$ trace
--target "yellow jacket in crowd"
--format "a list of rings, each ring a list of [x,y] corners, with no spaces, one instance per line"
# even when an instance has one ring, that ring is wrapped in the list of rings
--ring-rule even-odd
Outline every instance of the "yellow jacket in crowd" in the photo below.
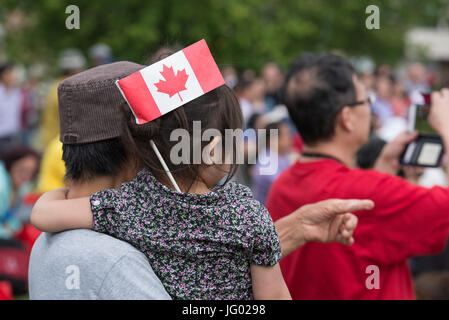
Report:
[[[52,85],[46,98],[46,104],[43,110],[42,118],[40,127],[41,129],[42,143],[45,148],[52,140],[55,136],[59,135],[59,125],[58,102],[58,98],[57,91],[59,83],[65,78],[60,78]]]
[[[59,139],[59,135],[54,137],[47,146],[43,154],[37,187],[38,191],[43,193],[58,188],[65,187],[64,176],[66,171],[64,162],[62,159],[62,144]]]

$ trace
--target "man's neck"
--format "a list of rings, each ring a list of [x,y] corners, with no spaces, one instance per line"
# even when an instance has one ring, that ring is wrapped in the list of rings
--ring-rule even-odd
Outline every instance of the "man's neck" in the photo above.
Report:
[[[303,153],[311,153],[327,155],[336,159],[340,161],[348,167],[353,167],[355,157],[357,150],[353,150],[348,144],[342,143],[338,143],[334,141],[330,141],[326,142],[321,142],[316,144],[312,146],[305,144]],[[301,157],[301,161],[305,162],[309,162],[313,161],[322,160],[322,158],[308,157]]]
[[[99,191],[109,189],[118,189],[125,180],[121,177],[112,177],[106,176],[108,177],[101,177],[95,178],[91,180],[85,181],[77,181],[70,183],[69,191],[67,197],[69,199],[87,197]]]

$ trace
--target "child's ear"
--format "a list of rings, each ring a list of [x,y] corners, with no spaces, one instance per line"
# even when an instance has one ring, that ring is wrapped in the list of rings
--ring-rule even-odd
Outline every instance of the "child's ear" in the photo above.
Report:
[[[208,165],[217,164],[221,161],[221,157],[222,153],[221,137],[219,136],[215,136],[209,144],[205,146],[202,153],[202,157],[204,164]]]

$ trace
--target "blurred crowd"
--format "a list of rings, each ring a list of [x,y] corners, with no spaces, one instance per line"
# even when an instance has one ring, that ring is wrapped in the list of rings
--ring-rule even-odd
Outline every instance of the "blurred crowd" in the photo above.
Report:
[[[87,57],[78,49],[67,49],[61,52],[57,64],[60,76],[50,80],[43,65],[35,65],[27,69],[7,63],[0,63],[0,256],[2,247],[14,248],[21,251],[25,261],[39,232],[28,223],[32,205],[43,192],[64,186],[65,167],[62,161],[62,145],[59,140],[57,85],[61,80],[88,68],[114,61],[111,49],[106,44],[96,44],[87,53]],[[283,68],[274,62],[268,62],[259,70],[238,70],[231,65],[220,66],[227,85],[234,89],[239,100],[246,128],[255,130],[245,136],[245,165],[241,166],[236,178],[239,182],[250,186],[256,199],[265,204],[269,189],[274,180],[299,157],[302,151],[302,140],[288,116],[288,112],[282,101],[281,89],[285,76]],[[369,170],[387,141],[393,140],[398,134],[407,129],[407,120],[410,96],[414,91],[425,92],[444,86],[449,81],[440,78],[438,71],[418,62],[409,63],[397,69],[385,64],[375,65],[370,59],[353,60],[353,65],[372,97],[372,138],[359,152],[356,166]],[[410,264],[416,280],[418,298],[449,298],[449,251],[438,256],[414,259]],[[26,293],[26,272],[18,266],[3,266],[0,261],[0,298],[3,291],[21,295]],[[448,186],[447,178],[442,169],[403,168],[399,174],[413,183],[429,187],[435,185]],[[276,140],[268,139],[261,144],[258,138],[259,129],[277,130]],[[262,170],[275,164],[272,175],[265,175]],[[163,54],[163,47],[155,56]]]

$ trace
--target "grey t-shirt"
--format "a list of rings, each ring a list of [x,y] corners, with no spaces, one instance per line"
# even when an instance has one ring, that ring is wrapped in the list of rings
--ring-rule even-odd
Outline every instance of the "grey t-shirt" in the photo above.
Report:
[[[37,240],[32,250],[29,268],[29,291],[30,299],[39,300],[48,300],[59,299],[63,300],[118,299],[133,299],[166,300],[171,299],[160,281],[154,273],[148,261],[144,255],[128,243],[94,231],[84,229],[82,230],[73,230],[55,234],[43,233]]]

